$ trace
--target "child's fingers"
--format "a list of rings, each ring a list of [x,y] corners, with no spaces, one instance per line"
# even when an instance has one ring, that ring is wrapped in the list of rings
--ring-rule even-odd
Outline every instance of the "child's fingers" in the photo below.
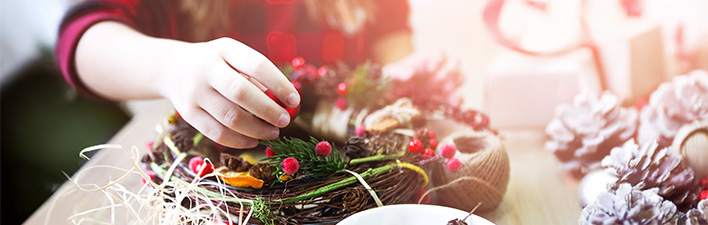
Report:
[[[194,110],[188,110],[185,114],[186,118],[195,118],[190,121],[199,121],[191,124],[200,132],[210,139],[220,144],[234,148],[249,148],[256,147],[258,143],[257,140],[236,132],[223,125],[202,109],[198,109]]]
[[[283,102],[289,107],[296,107],[300,102],[300,97],[297,91],[294,87],[277,67],[269,60],[264,56],[255,50],[239,42],[232,39],[225,39],[222,51],[222,55],[225,61],[233,68],[258,81],[275,94],[275,96]]]
[[[278,127],[284,127],[288,125],[291,120],[287,111],[272,100],[264,93],[244,77],[225,64],[223,65],[217,65],[208,76],[210,85],[219,93],[237,105],[260,118]]]
[[[208,113],[219,122],[235,131],[252,138],[261,139],[273,139],[279,136],[279,129],[258,119],[254,116],[244,110],[239,106],[230,101],[217,92],[215,91],[210,91],[204,94],[205,99],[199,100],[199,105]]]

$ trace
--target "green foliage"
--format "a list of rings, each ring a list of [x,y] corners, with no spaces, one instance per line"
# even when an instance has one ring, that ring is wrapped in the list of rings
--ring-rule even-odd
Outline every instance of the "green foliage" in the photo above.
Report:
[[[351,78],[346,96],[347,102],[349,102],[352,107],[358,108],[368,106],[373,102],[385,95],[388,90],[390,81],[389,79],[382,78],[374,79],[370,77],[368,73],[371,72],[370,68],[371,62],[367,62],[356,67],[352,73]]]
[[[300,166],[298,174],[306,176],[323,177],[338,171],[344,169],[345,165],[338,151],[332,143],[332,150],[329,156],[325,157],[321,157],[316,154],[315,147],[320,141],[313,137],[311,137],[309,142],[296,138],[283,137],[273,140],[265,141],[261,141],[261,144],[268,147],[278,155],[264,159],[266,162],[270,163],[278,169],[275,173],[280,175],[283,171],[280,165],[283,160],[287,158],[292,157],[298,160]]]
[[[272,212],[269,208],[268,205],[262,197],[257,196],[253,199],[253,203],[252,207],[253,211],[253,215],[254,217],[262,222],[267,225],[274,225],[275,223],[275,217]]]

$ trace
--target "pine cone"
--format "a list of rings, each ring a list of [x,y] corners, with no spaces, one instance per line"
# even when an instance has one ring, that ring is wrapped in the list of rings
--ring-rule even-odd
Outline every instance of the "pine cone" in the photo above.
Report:
[[[277,178],[273,174],[277,169],[276,167],[271,165],[267,163],[260,163],[250,167],[249,171],[249,175],[264,181],[264,183],[268,185],[273,182]]]
[[[376,153],[367,147],[368,141],[367,139],[359,136],[355,136],[348,139],[345,143],[344,147],[343,147],[345,155],[351,159],[371,156]]]
[[[231,155],[227,153],[220,153],[220,161],[222,166],[226,166],[229,170],[237,172],[241,172],[248,171],[252,165],[245,160],[243,158]]]
[[[660,195],[676,204],[682,211],[689,209],[698,201],[698,194],[700,191],[700,187],[694,180],[694,171],[682,160],[683,158],[672,151],[668,148],[659,149],[656,141],[645,143],[641,148],[632,140],[626,142],[623,146],[614,148],[609,156],[605,157],[602,161],[602,166],[608,167],[610,171],[619,177],[616,183],[628,183],[641,190],[653,188],[659,188],[658,192]]]
[[[686,221],[686,225],[707,225],[708,223],[708,200],[703,200],[698,203],[697,208],[689,210],[686,214],[687,219]]]
[[[623,183],[612,187],[606,192],[601,193],[595,202],[584,208],[581,212],[581,216],[578,222],[581,225],[608,225],[612,224],[627,225],[652,225],[677,224],[678,218],[676,211],[676,207],[672,202],[665,200],[657,194],[658,190],[657,188],[642,191],[631,186],[630,184]]]
[[[612,148],[620,145],[634,135],[636,129],[637,113],[634,109],[621,108],[617,97],[606,92],[598,99],[588,93],[577,95],[572,104],[559,105],[556,109],[556,115],[546,127],[546,132],[550,139],[546,143],[546,148],[552,151],[562,163],[564,168],[578,178],[582,176],[593,169],[598,168],[603,157],[609,154]]]
[[[648,141],[655,140],[659,140],[660,147],[665,147],[671,145],[677,131],[684,125],[694,121],[708,118],[708,73],[705,71],[697,70],[686,75],[674,77],[673,81],[661,84],[657,90],[652,93],[649,103],[641,110],[640,117],[640,125],[638,133],[638,141],[643,144]]]

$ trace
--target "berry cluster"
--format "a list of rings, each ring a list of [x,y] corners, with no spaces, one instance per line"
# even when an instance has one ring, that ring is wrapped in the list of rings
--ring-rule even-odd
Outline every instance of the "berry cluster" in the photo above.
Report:
[[[284,173],[290,175],[295,175],[299,170],[300,166],[299,162],[296,158],[292,157],[284,158],[280,164],[281,169]],[[315,146],[314,151],[317,156],[324,158],[330,155],[332,151],[332,147],[330,143],[325,141],[319,141]],[[278,155],[276,153],[268,147],[264,150],[268,158],[273,157]]]
[[[440,154],[436,156],[434,149],[438,148],[438,144],[435,133],[431,130],[427,129],[419,130],[414,138],[408,142],[408,149],[410,153],[424,155],[428,159],[421,161],[421,164],[426,164],[430,162],[440,160],[447,159],[446,165],[448,169],[452,172],[456,172],[460,169],[462,165],[460,161],[454,157],[456,153],[456,149],[454,145],[450,144],[444,144],[439,147]]]

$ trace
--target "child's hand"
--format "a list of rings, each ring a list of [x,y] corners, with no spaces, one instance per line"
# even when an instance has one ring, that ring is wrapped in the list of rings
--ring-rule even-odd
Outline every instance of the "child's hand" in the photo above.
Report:
[[[268,97],[263,91],[269,90],[288,107],[294,107],[300,104],[300,97],[297,91],[275,65],[260,53],[237,41],[229,38],[222,38],[208,42],[187,44],[182,48],[175,49],[158,80],[159,92],[171,101],[176,109],[185,120],[207,137],[223,145],[236,148],[244,148],[255,147],[258,143],[257,139],[273,139],[279,136],[279,129],[288,125],[291,119],[286,110]]]

